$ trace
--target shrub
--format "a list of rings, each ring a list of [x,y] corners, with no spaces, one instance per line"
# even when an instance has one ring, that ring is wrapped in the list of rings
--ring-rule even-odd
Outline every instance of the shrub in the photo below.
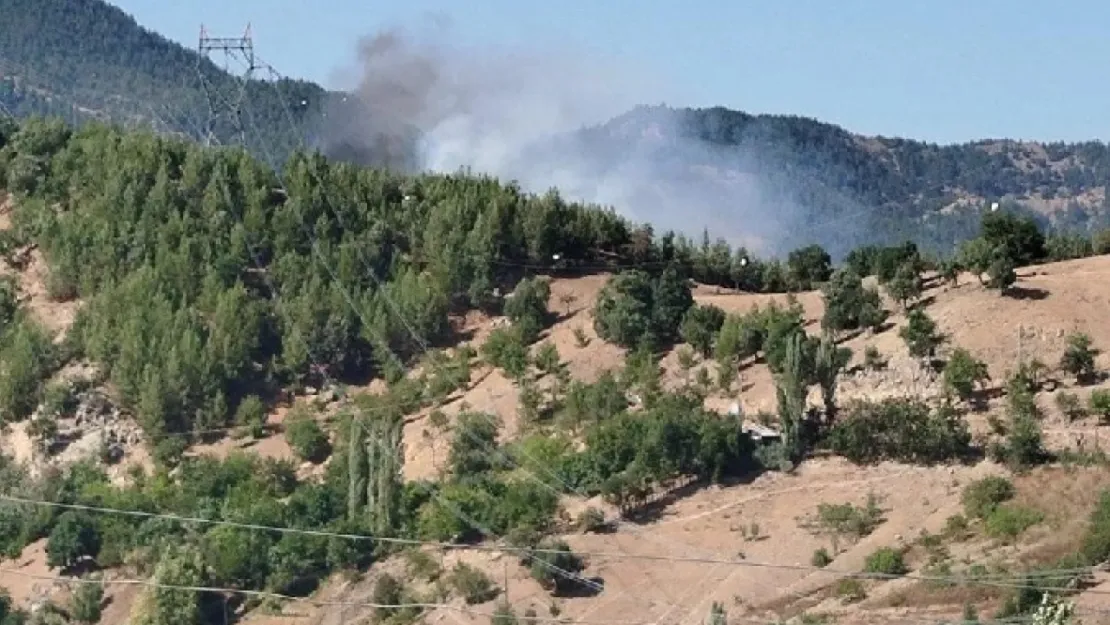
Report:
[[[1024,507],[1009,505],[999,505],[992,509],[985,518],[985,529],[987,534],[994,538],[1009,541],[1014,539],[1027,529],[1042,521],[1045,516],[1039,511]]]
[[[864,358],[863,365],[866,369],[873,370],[878,370],[884,368],[887,363],[879,350],[874,345],[868,345],[864,351]]]
[[[833,559],[826,548],[822,547],[814,551],[811,559],[811,563],[813,566],[822,568],[830,564]]]
[[[551,543],[541,543],[541,547],[546,551],[535,553],[531,556],[531,565],[530,570],[532,577],[556,596],[564,595],[580,588],[583,582],[576,575],[585,569],[585,564],[580,557],[572,552],[569,546],[559,541]]]
[[[603,531],[608,526],[603,512],[597,508],[591,506],[582,511],[578,516],[576,523],[579,530],[586,533]]]
[[[864,507],[857,507],[850,503],[838,504],[827,504],[823,503],[818,505],[818,519],[821,526],[837,534],[848,535],[857,538],[861,538],[870,534],[883,522],[883,514],[875,497],[870,495]]]
[[[1089,398],[1088,403],[1091,412],[1097,415],[1101,422],[1106,423],[1110,422],[1110,390],[1106,389],[1096,389],[1091,394]]]
[[[903,575],[908,572],[908,568],[905,563],[902,551],[891,547],[882,547],[868,555],[865,561],[864,572],[871,574],[886,576],[898,576]]]
[[[371,601],[376,604],[383,605],[397,605],[404,602],[403,592],[404,588],[401,582],[391,575],[383,572],[376,581],[372,589]],[[379,607],[374,610],[378,621],[384,621],[394,614],[399,608]]]
[[[325,459],[330,452],[328,436],[314,419],[304,414],[294,414],[286,423],[285,438],[294,452],[300,459],[311,462],[319,462]]]
[[[462,562],[458,562],[451,571],[448,577],[448,582],[453,589],[455,589],[468,605],[474,605],[488,602],[498,595],[499,590],[485,573]]]
[[[990,379],[989,372],[985,363],[975,358],[966,350],[962,348],[955,348],[945,365],[943,372],[943,382],[946,390],[953,393],[961,400],[969,399],[977,386],[982,384]]]
[[[836,589],[836,594],[846,603],[855,603],[861,601],[866,598],[866,592],[862,582],[858,579],[849,577],[838,581]]]
[[[1015,490],[1011,481],[1005,477],[997,476],[990,476],[975,481],[967,485],[962,492],[961,499],[967,516],[973,518],[984,519],[1000,504],[1011,499],[1015,496]]]
[[[1061,413],[1070,421],[1080,420],[1086,416],[1086,410],[1079,398],[1075,393],[1061,392],[1055,396],[1055,402]]]
[[[1100,352],[1094,348],[1090,337],[1083,333],[1075,333],[1067,337],[1067,345],[1060,361],[1060,369],[1074,376],[1078,382],[1083,383],[1093,378],[1096,372],[1095,358]]]

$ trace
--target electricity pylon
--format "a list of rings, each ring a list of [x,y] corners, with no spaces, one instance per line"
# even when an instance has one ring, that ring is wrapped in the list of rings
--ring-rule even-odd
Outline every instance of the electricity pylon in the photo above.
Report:
[[[222,118],[228,118],[239,132],[241,141],[245,146],[245,133],[241,117],[247,86],[260,66],[255,55],[249,22],[243,35],[239,37],[210,37],[205,27],[201,25],[198,42],[197,77],[207,102],[209,116],[203,128],[205,144],[210,145],[214,137],[214,128],[217,121]],[[212,78],[206,71],[204,61],[212,61],[212,52],[224,52],[225,72],[236,78],[236,84],[229,86],[214,84]],[[241,66],[237,72],[233,72],[233,61]]]

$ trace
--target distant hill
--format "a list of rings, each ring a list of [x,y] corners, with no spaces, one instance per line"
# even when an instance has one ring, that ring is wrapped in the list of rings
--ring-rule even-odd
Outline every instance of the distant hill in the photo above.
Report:
[[[1100,142],[1073,144],[986,140],[957,145],[937,145],[908,139],[858,136],[838,126],[796,116],[754,115],[723,108],[683,109],[644,106],[578,134],[574,150],[590,154],[593,169],[604,170],[633,157],[648,162],[660,187],[672,182],[678,170],[700,181],[699,193],[715,193],[725,197],[747,173],[760,179],[764,194],[780,201],[788,200],[796,212],[791,221],[793,241],[782,243],[787,247],[815,239],[845,250],[859,243],[913,238],[926,247],[946,248],[974,232],[983,206],[994,201],[1030,212],[1043,224],[1064,230],[1088,230],[1106,226],[1109,206],[1105,193],[1110,181],[1110,147]]]
[[[995,140],[943,146],[905,139],[860,136],[834,125],[796,116],[752,115],[722,108],[692,110],[642,106],[604,124],[542,146],[549,162],[561,167],[558,150],[572,150],[582,179],[624,167],[633,159],[644,170],[626,200],[646,206],[654,203],[670,212],[686,198],[715,209],[704,221],[724,225],[742,220],[782,249],[817,240],[836,254],[864,242],[887,242],[913,238],[926,247],[946,249],[975,230],[981,205],[994,201],[1020,204],[1044,222],[1069,231],[1107,225],[1106,189],[1110,178],[1110,150],[1104,143],[1052,144]],[[199,80],[202,75],[220,94],[236,94],[236,78],[192,51],[140,26],[128,14],[101,0],[0,0],[0,104],[18,116],[37,114],[59,115],[74,123],[95,117],[199,137],[209,110]],[[369,164],[399,164],[398,154],[415,161],[412,136],[352,142],[342,128],[366,122],[367,107],[336,109],[343,99],[312,82],[285,80],[275,83],[260,80],[247,83],[242,109],[248,147],[265,158],[280,161],[299,144],[322,146],[333,156]],[[238,127],[228,118],[217,119],[215,134],[221,143],[239,140]],[[753,176],[759,183],[760,201],[754,202],[744,190]],[[330,139],[321,139],[323,111],[330,111]],[[769,212],[781,218],[767,232],[759,231]],[[660,216],[647,210],[646,221]]]

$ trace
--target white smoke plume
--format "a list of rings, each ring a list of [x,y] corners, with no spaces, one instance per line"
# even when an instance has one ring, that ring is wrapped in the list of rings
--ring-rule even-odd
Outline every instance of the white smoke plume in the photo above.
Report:
[[[322,144],[325,152],[374,165],[443,172],[464,169],[518,182],[525,190],[541,193],[555,187],[565,198],[611,206],[633,221],[651,223],[658,234],[670,229],[698,239],[703,231],[760,252],[779,252],[800,217],[797,203],[778,187],[772,192],[760,176],[762,164],[754,151],[739,148],[717,149],[689,137],[678,125],[678,117],[638,105],[667,98],[667,86],[656,78],[622,65],[593,58],[586,51],[483,47],[454,42],[444,24],[434,24],[423,33],[396,28],[361,40],[354,66],[337,75],[338,86],[355,102],[329,111]]]

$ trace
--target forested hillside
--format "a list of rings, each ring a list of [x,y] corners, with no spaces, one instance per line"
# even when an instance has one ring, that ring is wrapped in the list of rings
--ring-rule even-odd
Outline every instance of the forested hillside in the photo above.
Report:
[[[586,159],[593,171],[615,170],[630,162],[649,162],[649,173],[635,191],[650,201],[652,192],[667,193],[667,206],[694,192],[722,211],[737,194],[737,175],[754,174],[769,200],[765,211],[791,215],[775,247],[785,250],[819,240],[837,257],[860,243],[894,243],[911,238],[925,249],[944,250],[973,234],[978,220],[974,210],[987,201],[1011,202],[1063,230],[1086,230],[1107,225],[1106,183],[1110,177],[1110,149],[1098,142],[1069,145],[986,141],[942,147],[906,139],[858,136],[842,128],[803,117],[753,115],[721,108],[695,110],[642,107],[607,123],[555,141],[552,150],[570,149],[575,163]],[[198,138],[210,112],[198,78],[203,75],[224,100],[234,100],[236,79],[190,50],[142,28],[123,12],[101,0],[0,0],[5,27],[0,32],[0,104],[19,116],[46,112],[74,123],[99,118]],[[227,113],[215,119],[215,136],[224,144],[242,141],[257,155],[276,165],[301,144],[326,146],[331,156],[367,163],[380,163],[397,148],[384,149],[382,141],[411,141],[411,137],[361,137],[341,131],[345,123],[353,129],[374,110],[371,102],[358,107],[307,81],[249,82],[238,118]]]

